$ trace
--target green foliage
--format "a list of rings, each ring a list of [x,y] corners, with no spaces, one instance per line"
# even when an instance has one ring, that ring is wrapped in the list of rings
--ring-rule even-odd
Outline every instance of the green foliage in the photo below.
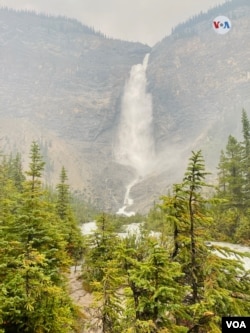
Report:
[[[70,197],[69,185],[65,182],[68,180],[66,171],[64,167],[62,167],[60,178],[60,183],[56,187],[57,191],[57,195],[56,206],[57,213],[61,221],[62,233],[63,231],[65,241],[67,242],[66,247],[67,251],[71,258],[73,258],[76,264],[81,259],[83,250],[83,238],[81,235],[81,231],[78,225],[71,206],[70,201]]]
[[[103,332],[154,332],[153,327],[159,329],[167,326],[171,328],[173,324],[169,318],[176,313],[183,313],[183,308],[180,302],[185,292],[185,288],[181,287],[177,281],[182,274],[179,264],[171,262],[168,253],[164,247],[159,246],[158,242],[143,232],[140,238],[133,236],[120,241],[113,231],[112,224],[105,215],[101,215],[97,223],[99,230],[89,237],[88,251],[85,255],[85,261],[83,267],[83,281],[85,288],[89,283],[90,289],[94,292],[95,300],[93,307],[95,310],[92,320],[95,325],[102,325]]]
[[[44,169],[45,163],[42,158],[40,151],[39,145],[35,142],[33,142],[31,146],[30,155],[30,157],[29,170],[25,173],[32,179],[27,183],[31,185],[31,190],[35,192],[36,186],[38,189],[41,185],[41,179],[42,173]]]
[[[21,154],[17,153],[14,158],[11,153],[8,159],[4,158],[2,162],[2,173],[4,169],[5,178],[12,181],[13,184],[20,193],[22,190],[22,185],[25,179],[25,178],[22,167]]]
[[[102,277],[100,281],[96,281],[92,282],[92,287],[94,291],[94,302],[93,306],[94,312],[94,316],[101,319],[96,322],[91,326],[99,325],[101,321],[102,331],[104,333],[114,332],[115,333],[121,333],[121,327],[120,325],[123,308],[121,301],[121,293],[120,289],[123,284],[124,280],[123,276],[120,271],[119,264],[117,260],[113,259],[108,261],[102,269]]]
[[[69,209],[69,203],[70,199],[69,190],[69,186],[66,182],[68,178],[64,167],[63,166],[61,171],[60,178],[60,182],[56,187],[56,188],[58,192],[57,205],[57,211],[59,216],[63,221],[66,217],[67,213]]]
[[[114,233],[112,224],[104,213],[98,217],[97,222],[97,229],[92,235],[85,237],[86,249],[84,255],[84,264],[82,268],[82,275],[84,283],[85,288],[91,289],[91,285],[94,286],[93,282],[99,282],[103,279],[104,269],[108,262],[114,259],[114,254],[117,242],[118,242],[118,236]]]
[[[250,287],[249,273],[244,270],[240,261],[232,259],[233,251],[216,246],[208,246],[207,241],[211,235],[210,228],[214,228],[214,221],[210,211],[216,211],[213,205],[220,205],[223,200],[208,199],[205,195],[208,185],[205,180],[207,174],[201,151],[192,153],[182,184],[174,184],[172,194],[162,197],[162,203],[154,208],[149,214],[150,223],[146,222],[146,228],[142,227],[139,235],[131,235],[123,239],[119,239],[116,234],[112,217],[102,214],[97,221],[98,230],[88,238],[87,247],[83,269],[83,283],[93,294],[95,298],[92,309],[91,323],[102,327],[103,332],[141,333],[168,332],[174,333],[181,332],[185,333],[190,332],[199,333],[220,332],[221,316],[246,315],[249,308],[250,294]],[[155,224],[162,233],[161,237],[157,238],[149,235],[148,227]],[[230,213],[237,217],[237,208],[233,208],[228,214],[231,220]]]
[[[112,226],[113,232],[122,232],[124,231],[124,227],[132,223],[140,223],[144,222],[145,218],[143,215],[137,214],[135,216],[131,216],[131,217],[121,215],[113,214],[106,214],[107,217],[110,225]]]
[[[207,243],[212,235],[223,234],[224,240],[249,241],[250,237],[249,208],[249,170],[250,128],[247,116],[244,110],[242,114],[243,136],[244,140],[240,143],[230,135],[225,152],[222,152],[219,168],[219,181],[216,197],[208,200],[205,166],[201,151],[192,152],[182,183],[174,185],[171,193],[162,197],[162,201],[151,210],[147,220],[139,215],[129,218],[104,213],[97,218],[97,230],[92,235],[82,238],[74,211],[82,222],[86,218],[80,216],[86,210],[78,200],[74,201],[70,192],[66,169],[62,167],[59,183],[56,187],[56,193],[43,187],[42,176],[45,166],[37,142],[32,142],[29,170],[23,175],[20,155],[8,159],[3,156],[0,167],[0,332],[57,333],[81,332],[77,320],[82,323],[83,315],[72,303],[67,290],[66,275],[73,262],[77,265],[83,251],[82,279],[85,290],[92,292],[93,302],[89,310],[91,315],[88,324],[94,330],[101,326],[103,333],[199,333],[220,332],[220,321],[222,316],[247,316],[250,308],[250,276],[241,265],[239,253]],[[139,234],[120,239],[117,234],[128,223],[140,222],[142,226]],[[149,231],[153,229],[161,232],[160,238],[153,237]],[[72,201],[76,209],[72,209]]]
[[[84,200],[84,195],[80,193],[76,192],[73,192],[71,198],[71,206],[75,216],[79,224],[85,223],[94,220],[96,216],[100,213],[94,206]]]
[[[212,246],[208,255],[204,269],[205,275],[204,288],[205,292],[204,299],[205,301],[218,317],[225,316],[226,313],[229,316],[245,316],[249,310],[250,300],[249,296],[250,290],[250,278],[249,273],[245,272],[241,262],[237,259],[241,257],[239,253],[234,260],[231,258],[227,258],[230,254],[235,256],[235,252],[227,248],[222,248],[218,246]],[[224,258],[219,257],[214,251],[222,254]]]
[[[228,141],[225,152],[222,151],[218,168],[218,185],[217,196],[223,200],[214,212],[214,217],[216,222],[213,234],[218,240],[218,235],[220,235],[220,239],[231,240],[235,242],[239,242],[249,244],[249,228],[250,222],[248,213],[250,208],[250,125],[246,111],[242,110],[242,128],[243,142],[238,142],[235,138],[230,135]],[[245,233],[243,232],[244,228],[247,229]]]
[[[184,295],[185,289],[177,283],[178,279],[182,274],[179,264],[171,262],[169,256],[164,247],[159,246],[158,242],[154,239],[147,236],[141,238],[134,243],[133,248],[129,247],[130,240],[124,240],[123,249],[120,253],[122,260],[123,266],[127,279],[127,308],[125,312],[126,323],[127,329],[135,329],[136,332],[146,332],[146,327],[149,333],[165,327],[171,328],[173,324],[170,320],[178,313],[183,313],[183,308],[181,304],[181,300]]]
[[[165,216],[162,210],[162,209],[159,208],[159,205],[156,205],[154,202],[154,205],[150,210],[148,214],[147,218],[144,225],[147,230],[151,230],[159,232],[161,232],[164,234],[166,230],[165,229],[167,225],[166,226],[165,220]]]
[[[44,165],[37,143],[33,142],[30,155],[31,160],[29,169],[26,173],[27,179],[23,175],[21,168],[21,160],[19,154],[15,159],[3,160],[0,164],[0,184],[1,190],[0,203],[0,330],[4,333],[16,332],[43,333],[47,332],[56,333],[69,333],[75,331],[75,322],[78,315],[67,292],[65,273],[68,269],[71,262],[65,248],[67,244],[62,226],[62,222],[57,215],[53,202],[48,200],[49,196],[42,186],[41,178]]]
[[[220,196],[228,200],[230,207],[236,207],[240,208],[243,203],[243,194],[242,189],[244,181],[243,176],[243,169],[241,161],[242,161],[242,148],[240,144],[235,138],[230,135],[228,141],[226,148],[226,153],[222,152],[219,166],[220,170],[219,175],[219,187],[221,191]]]
[[[208,209],[212,203],[207,200],[202,193],[202,189],[208,185],[204,181],[206,174],[203,159],[200,151],[193,154],[184,177],[183,183],[174,186],[172,196],[167,196],[162,198],[163,202],[161,207],[166,216],[166,222],[171,225],[170,232],[172,231],[172,240],[171,257],[174,262],[178,262],[181,266],[184,275],[179,280],[180,283],[190,287],[190,292],[186,294],[182,301],[186,306],[186,319],[182,316],[176,318],[178,323],[189,328],[189,332],[220,332],[220,320],[221,316],[232,315],[235,313],[244,316],[249,305],[248,298],[249,300],[249,276],[239,262],[219,257],[213,251],[222,251],[227,257],[230,253],[229,249],[221,250],[218,246],[216,249],[212,247],[208,248],[205,244],[208,235],[207,231],[210,225],[214,225]]]

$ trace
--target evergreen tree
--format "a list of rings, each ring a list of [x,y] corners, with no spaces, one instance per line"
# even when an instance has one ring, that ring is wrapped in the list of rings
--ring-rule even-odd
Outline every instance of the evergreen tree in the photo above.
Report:
[[[227,159],[223,150],[221,150],[220,158],[218,168],[218,188],[219,194],[221,197],[226,196],[227,192],[228,176],[227,164]]]
[[[68,253],[74,260],[76,265],[79,259],[80,260],[82,256],[83,246],[83,238],[81,235],[81,231],[77,223],[75,216],[71,207],[69,186],[66,182],[68,179],[66,171],[64,167],[62,167],[60,178],[60,183],[56,185],[57,192],[57,196],[56,207],[57,213],[61,221],[61,226],[63,231],[64,237],[67,243],[66,248]]]
[[[115,258],[106,262],[105,266],[102,267],[102,277],[100,281],[93,281],[91,284],[94,291],[94,302],[92,308],[94,311],[92,315],[95,319],[91,326],[93,328],[101,327],[102,333],[121,333],[121,320],[124,309],[122,302],[122,295],[121,288],[124,284],[124,278],[122,272],[120,271],[120,267],[119,263]]]
[[[97,230],[91,235],[85,237],[86,249],[84,255],[84,264],[82,267],[82,272],[83,282],[86,289],[91,289],[91,283],[96,281],[99,282],[103,280],[104,269],[109,261],[115,259],[115,252],[116,246],[118,242],[118,236],[114,233],[113,228],[107,216],[104,213],[97,218]]]
[[[30,177],[24,182],[22,195],[20,199],[20,203],[16,222],[13,226],[22,243],[28,248],[33,248],[45,254],[47,258],[51,260],[51,265],[53,265],[57,262],[60,267],[68,265],[68,260],[64,250],[66,243],[64,239],[59,220],[54,213],[53,206],[46,198],[46,193],[42,185],[42,181],[41,179],[44,168],[44,163],[37,143],[33,142],[31,146],[29,170],[25,173]]]
[[[192,302],[195,303],[199,300],[199,294],[198,290],[199,286],[199,268],[200,264],[197,260],[198,257],[197,252],[199,251],[197,245],[197,230],[202,229],[203,225],[209,221],[204,214],[203,206],[205,201],[200,194],[200,190],[205,186],[204,180],[206,176],[204,161],[200,150],[196,153],[193,152],[185,176],[183,184],[183,189],[188,201],[188,219],[190,242],[190,259],[191,257],[190,271],[189,275],[191,279],[192,295]]]
[[[118,252],[123,269],[123,274],[126,278],[125,289],[125,293],[126,308],[123,315],[123,322],[124,332],[134,332],[138,333],[151,332],[159,332],[164,329],[168,329],[174,332],[175,326],[175,322],[173,319],[177,313],[185,316],[181,302],[186,290],[177,282],[179,277],[182,275],[179,264],[171,262],[168,253],[164,247],[160,246],[157,240],[145,234],[138,238],[130,237],[123,241]]]
[[[69,186],[66,182],[68,179],[66,171],[64,167],[62,167],[60,177],[60,183],[56,186],[58,194],[57,203],[57,210],[59,217],[63,220],[66,218],[69,208],[70,203],[70,199]]]
[[[31,178],[28,182],[31,188],[30,187],[31,192],[35,192],[37,189],[40,190],[42,184],[41,179],[42,173],[44,169],[45,163],[43,160],[38,143],[34,141],[33,140],[31,147],[30,153],[30,157],[29,170],[25,173]]]
[[[163,203],[162,208],[166,214],[166,220],[173,225],[172,233],[173,237],[173,245],[172,260],[176,261],[181,264],[182,270],[184,277],[179,278],[179,283],[189,286],[192,291],[184,296],[183,302],[186,306],[186,319],[183,320],[184,317],[176,317],[176,322],[189,328],[188,332],[200,333],[201,332],[220,332],[220,317],[235,313],[244,315],[249,304],[244,303],[236,297],[239,292],[242,298],[248,299],[249,295],[249,277],[245,271],[241,263],[228,259],[219,258],[214,251],[215,249],[224,253],[224,255],[229,255],[230,250],[217,247],[207,247],[205,241],[207,240],[209,227],[213,225],[213,221],[209,215],[208,207],[211,205],[202,195],[202,191],[207,185],[204,180],[207,173],[206,173],[203,159],[200,151],[196,153],[193,152],[182,184],[180,184],[174,187],[174,195],[171,197],[163,197]],[[239,275],[245,278],[241,279],[236,279]],[[226,306],[216,306],[223,303]],[[176,234],[176,227],[178,231]]]
[[[249,243],[249,236],[248,225],[250,225],[249,219],[250,199],[250,123],[246,112],[243,108],[242,113],[242,128],[243,142],[238,142],[231,134],[229,137],[225,152],[222,151],[218,168],[219,169],[218,188],[217,196],[223,199],[218,207],[214,211],[214,216],[216,220],[215,229],[213,235],[216,236],[221,235],[221,240],[230,240],[236,242]],[[242,232],[245,227],[246,233]]]
[[[242,149],[243,150],[242,155],[243,153],[242,160],[242,164],[244,180],[243,189],[244,200],[244,204],[245,208],[250,208],[250,123],[246,112],[243,108],[242,113],[242,132],[243,136]]]
[[[221,195],[227,200],[230,207],[242,208],[244,196],[243,195],[243,188],[244,180],[243,176],[242,159],[242,148],[240,144],[234,137],[230,135],[228,141],[226,148],[225,154],[222,152],[219,167],[219,188],[223,191]]]
[[[23,183],[25,179],[24,173],[23,173],[21,156],[18,152],[13,158],[12,154],[11,154],[7,163],[8,165],[8,178],[12,180],[15,186],[20,193],[23,189]]]
[[[36,333],[68,333],[73,331],[76,313],[66,290],[64,272],[69,266],[70,262],[65,251],[65,242],[61,233],[59,220],[54,212],[53,207],[46,199],[46,195],[42,186],[41,177],[44,164],[36,142],[31,145],[31,156],[30,168],[27,172],[29,179],[24,182],[22,189],[19,193],[12,179],[5,182],[5,195],[0,201],[1,210],[0,227],[1,244],[0,257],[1,266],[0,275],[1,282],[0,297],[1,302],[0,309],[0,328],[5,333],[19,332]]]
[[[118,237],[114,232],[110,221],[104,213],[97,218],[97,230],[93,234],[86,238],[86,250],[84,254],[84,263],[82,267],[82,276],[84,289],[93,292],[94,300],[90,310],[91,320],[90,326],[94,329],[101,328],[103,333],[117,333],[121,332],[120,322],[122,309],[119,290],[123,285],[123,278],[116,252],[119,241]]]

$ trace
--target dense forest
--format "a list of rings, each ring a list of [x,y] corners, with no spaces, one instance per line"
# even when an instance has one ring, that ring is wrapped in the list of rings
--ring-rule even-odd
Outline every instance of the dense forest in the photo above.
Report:
[[[41,180],[45,166],[38,142],[31,144],[29,169],[24,173],[20,154],[1,155],[0,174],[0,326],[0,333],[24,332],[33,333],[51,333],[90,332],[117,333],[192,333],[221,332],[221,316],[248,316],[250,307],[250,276],[240,260],[242,254],[213,244],[211,240],[221,240],[250,245],[250,124],[247,113],[242,110],[242,141],[230,135],[226,147],[222,150],[218,167],[218,181],[212,184],[206,182],[209,177],[201,151],[192,152],[183,180],[173,186],[170,192],[162,196],[146,216],[123,217],[102,213],[96,218],[97,230],[89,236],[81,236],[80,224],[88,219],[82,215],[93,217],[94,209],[86,210],[86,204],[73,198],[69,188],[66,169],[62,168],[55,191],[46,187]],[[94,298],[92,304],[86,311],[77,307],[71,299],[67,281],[70,267],[82,263],[81,274],[82,287]],[[116,233],[126,224],[140,221],[141,228],[140,233],[122,238]],[[151,230],[159,232],[152,236]]]
[[[34,141],[31,147],[29,171],[23,173],[20,156],[2,156],[0,168],[0,263],[0,280],[1,284],[0,295],[0,332],[10,333],[15,332],[70,332],[77,331],[77,319],[80,314],[72,302],[66,289],[67,273],[70,266],[80,258],[82,250],[82,237],[70,205],[70,196],[66,170],[62,168],[55,195],[43,187],[41,179],[44,165],[38,144]]]

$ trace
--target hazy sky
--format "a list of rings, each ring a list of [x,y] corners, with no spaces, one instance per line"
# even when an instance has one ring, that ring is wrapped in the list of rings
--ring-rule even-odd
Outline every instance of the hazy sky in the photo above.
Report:
[[[171,28],[184,21],[191,16],[201,11],[206,11],[215,5],[224,3],[226,0],[0,0],[0,5],[20,9],[29,9],[50,14],[59,14],[78,19],[83,23],[103,32],[108,36],[133,41],[138,41],[152,45],[159,41],[164,37],[171,32]]]

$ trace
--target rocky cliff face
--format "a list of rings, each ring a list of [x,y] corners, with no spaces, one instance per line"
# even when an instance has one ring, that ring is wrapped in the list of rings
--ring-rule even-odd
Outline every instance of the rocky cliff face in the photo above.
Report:
[[[221,149],[223,149],[230,133],[240,138],[241,130],[241,111],[243,107],[250,113],[250,42],[250,31],[249,27],[250,11],[250,4],[246,1],[236,1],[214,9],[187,22],[181,26],[171,35],[153,47],[150,55],[148,69],[149,90],[153,94],[154,108],[154,135],[160,162],[163,166],[162,170],[151,180],[147,178],[147,183],[152,184],[163,193],[166,193],[167,185],[180,180],[192,150],[202,149],[208,169],[216,175],[216,168]],[[231,19],[232,27],[229,33],[223,36],[215,33],[212,28],[213,19],[222,13]]]
[[[121,207],[126,185],[133,179],[134,171],[117,163],[114,154],[121,109],[121,96],[132,65],[141,63],[146,53],[150,53],[147,71],[148,91],[152,94],[153,106],[153,124],[157,163],[157,167],[130,191],[132,196],[136,197],[134,209],[145,212],[151,203],[167,190],[168,185],[180,180],[191,150],[202,148],[209,168],[213,169],[218,162],[219,152],[223,147],[229,134],[238,135],[241,129],[240,120],[242,106],[250,111],[250,31],[249,27],[250,7],[247,1],[241,0],[210,11],[206,14],[197,16],[188,22],[176,28],[172,35],[164,39],[151,49],[145,45],[108,39],[75,21],[62,18],[39,16],[32,13],[16,12],[4,9],[0,9],[0,126],[1,148],[6,151],[16,149],[23,153],[26,161],[27,152],[32,139],[39,140],[47,163],[46,178],[48,182],[57,183],[60,168],[63,164],[69,172],[69,178],[73,188],[84,192],[87,197],[102,208],[114,211]],[[222,36],[215,33],[211,27],[213,18],[219,14],[227,15],[232,21],[232,30],[227,34]]]
[[[249,96],[250,66],[249,58],[250,48],[249,38],[250,34],[249,25],[250,5],[240,6],[231,10],[229,5],[221,8],[212,10],[195,24],[186,25],[182,30],[165,39],[154,47],[151,53],[148,76],[150,83],[150,89],[153,93],[155,105],[155,134],[159,149],[163,149],[167,142],[172,144],[185,142],[195,146],[204,139],[212,142],[223,139],[231,132],[235,132],[235,122],[240,123],[239,115],[242,107],[249,106],[250,100]],[[232,23],[232,30],[226,35],[216,34],[212,28],[212,20],[221,12],[230,18]]]
[[[70,181],[73,187],[86,193],[86,197],[101,205],[104,201],[106,209],[109,205],[109,199],[105,200],[106,196],[115,195],[117,182],[113,183],[113,179],[122,178],[117,169],[114,175],[113,166],[112,147],[115,139],[117,122],[119,117],[120,103],[125,81],[128,76],[131,66],[142,61],[146,53],[151,50],[148,46],[140,44],[108,39],[75,21],[64,18],[47,17],[24,12],[15,12],[10,10],[2,9],[0,15],[0,95],[1,104],[0,111],[1,148],[7,151],[13,148],[22,152],[26,157],[30,144],[33,139],[40,141],[48,165],[46,178],[50,181],[57,182],[59,169],[63,164],[68,169]]]

